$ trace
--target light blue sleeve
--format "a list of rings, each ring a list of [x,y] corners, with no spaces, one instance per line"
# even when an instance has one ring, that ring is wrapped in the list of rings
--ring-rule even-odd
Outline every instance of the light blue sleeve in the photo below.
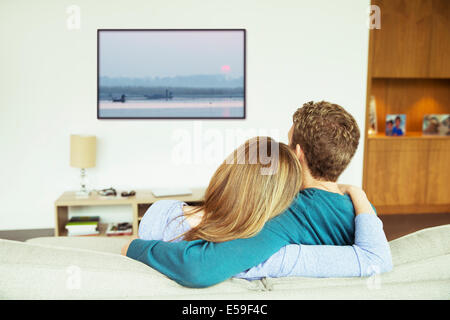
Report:
[[[150,206],[140,221],[138,233],[139,238],[143,240],[156,240],[169,241],[175,238],[185,232],[187,223],[184,222],[184,219],[178,219],[183,217],[182,206],[186,203],[176,200],[159,200]]]
[[[257,266],[235,276],[235,277],[249,279],[257,279],[265,277],[287,277],[291,276],[314,277],[357,277],[370,276],[374,274],[386,272],[392,270],[392,262],[389,244],[384,233],[381,220],[374,214],[363,213],[355,216],[355,244],[351,246],[305,245],[289,245],[284,247],[264,262]]]

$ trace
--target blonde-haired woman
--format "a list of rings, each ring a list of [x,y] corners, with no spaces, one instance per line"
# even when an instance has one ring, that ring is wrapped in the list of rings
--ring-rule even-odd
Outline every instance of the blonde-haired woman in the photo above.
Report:
[[[279,143],[268,137],[257,137],[247,141],[233,152],[218,168],[212,177],[205,193],[204,205],[193,207],[178,202],[183,214],[191,228],[182,235],[184,240],[192,240],[201,239],[213,242],[221,242],[241,238],[248,238],[257,234],[268,220],[283,212],[290,204],[301,188],[301,167],[293,151],[285,144]],[[144,224],[141,229],[145,228]]]
[[[204,240],[217,243],[236,239],[253,237],[261,230],[266,222],[280,214],[289,206],[300,190],[302,185],[301,167],[295,153],[285,144],[279,143],[268,137],[256,137],[247,141],[233,152],[218,168],[211,179],[205,194],[204,204],[197,206],[188,206],[185,202],[174,200],[161,200],[153,204],[148,210],[141,221],[139,228],[139,238],[143,240],[159,240],[176,242],[181,241]],[[266,277],[299,276],[324,277],[371,275],[375,272],[383,272],[392,269],[389,247],[381,224],[363,191],[356,187],[341,185],[341,190],[351,196],[355,210],[355,244],[351,246],[299,245],[295,244],[285,246],[266,261],[234,276],[246,279],[255,279]],[[121,253],[126,254],[127,244]]]

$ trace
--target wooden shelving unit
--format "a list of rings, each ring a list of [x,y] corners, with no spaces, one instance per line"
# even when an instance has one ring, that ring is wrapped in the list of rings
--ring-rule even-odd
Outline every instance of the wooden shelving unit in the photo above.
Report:
[[[136,195],[132,197],[121,197],[120,195],[121,191],[118,191],[118,196],[109,197],[100,196],[94,192],[87,198],[77,198],[75,192],[64,192],[55,202],[55,236],[67,236],[67,231],[64,227],[68,221],[68,217],[69,207],[79,206],[100,206],[123,205],[130,205],[133,210],[133,235],[137,235],[139,223],[148,208],[156,201],[164,199],[174,199],[186,202],[188,204],[193,205],[197,205],[203,202],[205,188],[193,188],[191,195],[183,195],[168,197],[155,197],[150,190],[136,190]],[[100,234],[97,236],[105,236],[106,226],[105,224],[99,223],[99,228]]]
[[[378,133],[369,135],[368,138],[370,140],[375,140],[379,139],[392,141],[392,139],[401,140],[408,140],[412,139],[425,140],[429,139],[434,140],[445,140],[449,139],[449,137],[436,135],[425,135],[420,131],[416,131],[412,132],[405,132],[407,133],[403,136],[399,137],[392,138],[394,137],[387,136],[383,133]]]
[[[450,0],[373,0],[372,4],[381,7],[381,29],[370,30],[366,117],[366,128],[369,128],[369,104],[371,95],[375,98],[377,117],[378,133],[373,135],[365,134],[363,186],[378,212],[384,214],[450,212],[450,137],[422,135],[423,116],[427,114],[450,114]],[[386,114],[406,114],[406,135],[402,137],[387,137],[384,135]]]

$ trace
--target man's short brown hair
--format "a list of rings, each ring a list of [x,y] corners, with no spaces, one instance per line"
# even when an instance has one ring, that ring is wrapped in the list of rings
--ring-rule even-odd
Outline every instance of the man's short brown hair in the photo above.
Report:
[[[307,165],[313,177],[317,179],[335,182],[347,166],[355,153],[359,142],[360,134],[359,128],[355,120],[345,109],[338,105],[323,101],[315,103],[311,101],[305,104],[294,113],[293,118],[294,127],[291,142],[293,149],[298,143],[303,151]]]

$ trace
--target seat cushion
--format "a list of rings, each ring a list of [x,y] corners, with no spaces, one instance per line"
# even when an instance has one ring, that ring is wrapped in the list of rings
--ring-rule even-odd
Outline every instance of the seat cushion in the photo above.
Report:
[[[329,299],[444,299],[450,299],[450,250],[450,224],[421,230],[389,242],[394,266],[391,272],[366,278],[319,279],[296,277],[266,279],[265,286],[276,299],[288,296],[294,299],[312,298]]]
[[[0,239],[0,298],[7,299],[249,299],[450,299],[450,224],[421,230],[390,242],[394,268],[391,272],[367,278],[305,278],[301,277],[269,278],[253,281],[238,279],[230,279],[212,287],[201,289],[184,288],[155,270],[135,260],[119,255],[122,246],[129,239],[123,238],[81,237],[51,237],[31,239],[25,243]]]
[[[102,252],[109,253],[120,253],[122,248],[127,241],[129,241],[129,237],[99,237],[92,236],[88,237],[40,237],[27,240],[26,242],[32,244],[37,244],[53,246],[63,248],[72,248],[85,249]]]
[[[5,240],[0,240],[0,298],[5,299],[167,299],[175,299],[179,296],[189,296],[194,300],[197,293],[217,295],[223,293],[230,293],[238,296],[243,293],[265,290],[261,281],[248,281],[240,279],[229,280],[215,286],[201,290],[182,287],[162,274],[138,261],[118,254],[81,249],[59,247]],[[84,244],[88,241],[81,240]]]
[[[395,266],[436,256],[448,254],[450,253],[450,224],[420,230],[389,242],[394,266]]]

